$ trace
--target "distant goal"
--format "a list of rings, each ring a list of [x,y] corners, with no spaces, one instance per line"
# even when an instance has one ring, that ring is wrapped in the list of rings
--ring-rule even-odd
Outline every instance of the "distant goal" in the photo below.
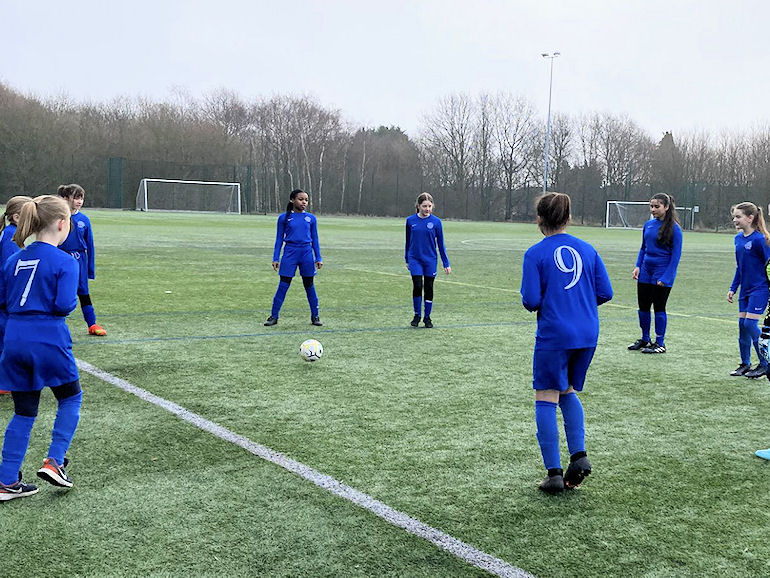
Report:
[[[605,224],[605,228],[615,228],[642,229],[645,222],[651,218],[649,206],[649,202],[615,201],[607,201]],[[698,206],[693,208],[689,207],[676,207],[680,224],[686,229],[692,229],[694,224],[694,214],[698,212]]]
[[[241,192],[240,183],[205,181],[197,181],[145,178],[140,181],[136,199],[136,210],[145,211],[179,211],[216,212],[241,214]]]

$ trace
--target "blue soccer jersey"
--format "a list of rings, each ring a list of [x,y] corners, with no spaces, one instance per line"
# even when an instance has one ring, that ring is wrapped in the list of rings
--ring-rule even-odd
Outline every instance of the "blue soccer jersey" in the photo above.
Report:
[[[425,264],[436,264],[439,253],[444,268],[451,267],[446,251],[444,243],[442,222],[439,218],[432,214],[424,218],[418,214],[414,214],[406,219],[405,261],[409,263],[412,259]]]
[[[84,256],[87,260],[87,275],[89,279],[95,279],[95,256],[93,234],[90,219],[80,211],[71,216],[72,226],[69,235],[59,248],[71,254],[78,253],[77,258],[82,259]]]
[[[598,306],[612,298],[613,290],[605,267],[598,253],[590,244],[566,233],[548,236],[528,249],[524,256],[521,289],[522,303],[528,310],[537,312],[536,350],[560,350],[596,347],[599,331]]]
[[[667,287],[673,286],[681,256],[683,236],[681,227],[675,222],[672,237],[672,246],[660,245],[658,241],[658,233],[662,224],[660,219],[650,219],[644,225],[642,236],[642,243],[635,266],[641,268],[640,280],[654,284],[660,282]]]
[[[12,239],[18,227],[14,224],[10,224],[4,228],[0,234],[0,267],[4,264],[9,257],[21,249]]]
[[[277,229],[273,257],[273,261],[279,261],[282,247],[284,243],[289,247],[300,248],[303,246],[311,247],[314,255],[315,262],[322,262],[317,226],[317,219],[313,214],[305,212],[282,213],[277,220]]]
[[[736,271],[730,289],[734,294],[740,286],[740,297],[746,297],[756,292],[767,291],[768,283],[765,267],[770,257],[770,247],[766,242],[764,235],[759,231],[755,231],[746,237],[741,232],[734,237],[736,261]]]

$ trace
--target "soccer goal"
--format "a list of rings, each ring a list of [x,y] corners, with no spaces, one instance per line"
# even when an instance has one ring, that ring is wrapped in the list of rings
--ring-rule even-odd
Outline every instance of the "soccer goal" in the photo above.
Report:
[[[143,178],[140,182],[136,198],[136,209],[143,211],[183,211],[241,213],[241,194],[240,183],[204,181],[171,180],[167,179]]]
[[[651,218],[649,207],[649,202],[615,201],[607,201],[605,224],[606,228],[619,228],[642,229],[645,222]],[[694,224],[694,213],[698,212],[698,207],[678,207],[676,208],[682,227],[686,229],[692,229]]]

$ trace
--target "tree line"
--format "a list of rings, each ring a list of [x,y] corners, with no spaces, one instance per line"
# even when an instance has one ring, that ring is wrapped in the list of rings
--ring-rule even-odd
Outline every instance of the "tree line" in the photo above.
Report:
[[[408,214],[419,191],[432,192],[441,217],[490,220],[532,220],[533,201],[542,189],[545,118],[528,99],[507,93],[471,95],[457,93],[441,99],[424,116],[414,136],[395,126],[357,127],[310,96],[283,95],[249,101],[224,88],[197,99],[179,90],[165,101],[123,97],[107,103],[74,102],[66,97],[44,99],[23,94],[0,82],[0,201],[16,194],[40,194],[53,191],[58,183],[77,182],[86,186],[89,205],[132,208],[140,178],[240,181],[248,211],[264,213],[283,211],[289,190],[301,188],[309,193],[313,212],[389,216]],[[678,206],[700,206],[695,226],[710,228],[730,227],[729,206],[747,199],[765,207],[770,199],[770,126],[759,126],[751,131],[714,134],[698,131],[652,138],[627,115],[594,112],[576,116],[556,114],[552,117],[547,189],[571,194],[577,223],[602,224],[607,200],[647,201],[654,192],[673,194]],[[107,169],[118,159],[120,172]]]

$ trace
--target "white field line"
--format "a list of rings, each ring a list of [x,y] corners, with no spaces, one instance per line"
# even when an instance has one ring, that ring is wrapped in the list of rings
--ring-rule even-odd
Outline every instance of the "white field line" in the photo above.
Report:
[[[362,508],[369,511],[391,524],[401,528],[414,535],[431,542],[440,548],[462,559],[476,567],[501,577],[534,578],[530,574],[411,517],[360,491],[269,448],[252,441],[194,413],[177,404],[155,395],[126,381],[81,360],[77,360],[78,369],[87,373],[172,413],[181,419],[223,440],[234,444],[265,460],[270,462],[313,483],[321,488]]]
[[[446,280],[437,275],[436,280],[445,283],[496,291],[510,292],[516,294],[521,294],[517,289],[494,287]],[[698,319],[735,324],[735,318],[731,319],[678,313],[667,311],[668,315],[676,317]],[[402,277],[405,275],[394,273],[367,269],[350,267],[344,269],[356,271],[398,277]],[[602,305],[602,307],[611,307],[632,310],[636,310],[634,306],[623,305],[609,302]]]

